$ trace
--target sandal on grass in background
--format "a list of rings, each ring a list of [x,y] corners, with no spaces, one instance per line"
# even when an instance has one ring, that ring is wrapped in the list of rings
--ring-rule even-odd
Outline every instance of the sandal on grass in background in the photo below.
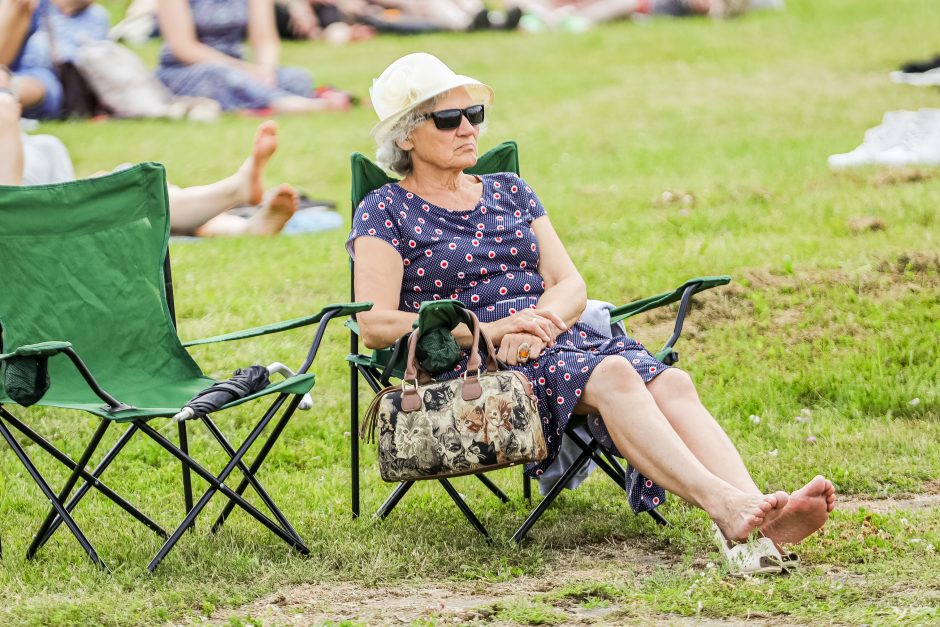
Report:
[[[732,576],[745,576],[759,574],[780,574],[784,569],[784,560],[772,541],[768,537],[761,536],[743,543],[737,543],[727,540],[717,525],[712,524],[715,539],[727,564],[729,572]]]
[[[789,552],[779,551],[782,561],[782,569],[786,572],[793,572],[797,570],[801,567],[801,560],[798,554],[794,552]]]

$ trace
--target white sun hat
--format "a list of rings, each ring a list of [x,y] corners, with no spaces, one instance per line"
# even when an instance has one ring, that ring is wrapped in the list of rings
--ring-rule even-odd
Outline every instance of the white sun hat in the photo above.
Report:
[[[494,94],[490,87],[472,78],[454,73],[449,67],[436,57],[427,53],[412,53],[395,61],[374,80],[370,92],[372,105],[380,121],[371,131],[372,136],[377,140],[393,128],[398,121],[418,105],[436,96],[456,88],[462,87],[466,89],[473,100],[488,106],[493,100]]]

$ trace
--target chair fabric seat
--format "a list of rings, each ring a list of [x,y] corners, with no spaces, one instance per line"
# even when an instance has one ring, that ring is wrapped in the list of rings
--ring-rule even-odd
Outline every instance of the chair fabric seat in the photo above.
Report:
[[[145,419],[174,416],[192,397],[217,382],[213,379],[204,376],[180,381],[162,381],[124,391],[121,386],[109,387],[106,380],[98,382],[117,399],[135,408],[110,414],[101,400],[88,388],[77,388],[56,395],[55,387],[42,398],[41,405],[69,409],[82,410],[115,422],[128,422],[140,418]],[[311,390],[316,379],[312,372],[278,381],[255,393],[225,404],[219,411],[240,405],[251,400],[273,393],[304,394]],[[0,387],[0,404],[13,404]]]

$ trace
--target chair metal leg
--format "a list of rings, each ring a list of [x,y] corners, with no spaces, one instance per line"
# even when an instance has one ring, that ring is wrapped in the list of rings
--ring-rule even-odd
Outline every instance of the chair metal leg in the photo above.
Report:
[[[399,484],[374,515],[374,518],[378,518],[383,519],[387,517],[401,499],[410,489],[414,485],[414,481],[407,481]]]
[[[596,464],[611,477],[618,486],[624,489],[626,480],[626,471],[611,453],[601,447],[597,448],[602,452],[593,451],[592,457]],[[654,509],[646,511],[659,526],[669,526],[667,519]],[[588,450],[590,445],[586,443],[576,433],[570,432],[565,434],[573,439],[582,450]],[[595,444],[598,440],[592,439],[591,444]]]
[[[516,543],[520,543],[528,533],[531,528],[544,513],[561,492],[567,485],[572,477],[585,465],[592,456],[598,445],[595,439],[589,446],[588,450],[584,450],[580,456],[573,463],[542,500],[536,508],[526,519],[514,535],[513,539]]]
[[[185,463],[198,475],[211,485],[163,546],[148,566],[148,571],[152,572],[172,549],[216,492],[220,491],[235,502],[253,517],[291,546],[303,554],[309,554],[309,549],[299,540],[291,535],[223,483],[228,477],[283,403],[287,395],[281,394],[219,475],[215,476],[181,451],[161,434],[141,420],[136,422],[144,432],[169,452]],[[295,396],[289,405],[287,411],[293,413],[300,400],[300,396]]]
[[[350,462],[351,484],[351,505],[352,517],[356,520],[360,515],[360,487],[359,464],[359,402],[358,369],[355,364],[350,364]]]
[[[277,423],[265,443],[262,447],[249,468],[249,472],[253,477],[258,471],[289,421],[291,416],[285,414]],[[235,507],[235,505],[232,501],[228,501],[213,525],[211,529],[212,533],[216,533],[222,526]],[[237,494],[242,495],[249,484],[248,478],[243,478],[235,490]]]
[[[471,524],[476,528],[478,532],[488,539],[490,538],[489,533],[460,495],[447,479],[440,479],[438,480],[448,494]]]
[[[603,447],[601,450],[604,458],[611,467],[617,471],[619,475],[625,478],[626,476],[626,472],[622,465],[618,462],[616,458],[610,451]]]
[[[523,482],[523,496],[525,500],[531,502],[531,478],[527,475],[523,469],[523,476],[522,474]]]
[[[245,466],[244,462],[239,461],[236,466],[244,475],[243,483],[250,484],[261,499],[284,529],[297,539],[302,541],[299,535],[255,476],[254,471]],[[203,421],[207,428],[230,457],[235,455],[235,450],[210,418],[206,416]],[[244,487],[241,491],[236,490],[236,494],[243,495]],[[212,532],[216,530],[215,525]]]
[[[184,495],[184,504],[186,513],[193,508],[193,496],[190,470],[186,464],[181,464],[182,468],[182,476]],[[187,428],[186,421],[182,421],[178,422],[179,445],[184,454],[189,455]],[[192,526],[189,530],[194,531],[196,526]]]
[[[350,363],[351,370],[350,375],[350,428],[351,442],[350,455],[351,477],[351,501],[352,515],[354,519],[360,517],[360,496],[359,443],[358,439],[359,427],[359,404],[358,400],[359,386],[359,374],[364,378],[375,394],[381,390],[379,379],[380,375],[375,369]],[[410,482],[403,490],[401,485],[394,491],[373,517],[385,518],[394,508],[411,486]],[[351,350],[354,355],[358,350],[355,334],[352,334]]]
[[[82,499],[89,492],[96,482],[136,432],[138,427],[132,425],[105,456],[91,474],[92,481],[87,479],[65,506],[66,511],[71,513]],[[43,547],[61,525],[62,519],[57,516],[39,541],[37,551]],[[156,527],[155,532],[163,538],[167,538],[169,534],[155,523],[151,523]],[[143,516],[146,521],[151,522],[149,518]]]
[[[84,535],[69,513],[67,512],[28,456],[13,436],[4,422],[0,419],[0,433],[14,452],[43,493],[50,501],[53,508],[63,520],[66,525],[89,556],[92,562],[106,572],[110,572],[104,561],[100,559],[96,551]]]
[[[582,451],[591,451],[591,458],[614,482],[623,488],[625,480],[625,474],[621,466],[613,459],[605,456],[599,451],[604,451],[600,444],[596,439],[592,438],[590,442],[585,442],[573,429],[565,431],[565,436],[572,440]]]
[[[100,492],[136,519],[159,535],[165,538],[169,535],[161,526],[148,517],[101,481],[95,478],[94,474],[82,470],[81,477],[94,488]],[[0,408],[0,415],[4,418],[14,427],[33,442],[70,470],[74,470],[77,466],[74,461],[38,434],[1,407]],[[118,444],[136,430],[137,426],[132,426],[121,439]],[[115,445],[114,449],[119,449],[118,445]],[[105,468],[101,468],[102,474]]]
[[[504,503],[508,503],[510,500],[508,496],[490,479],[482,473],[475,475],[481,483],[482,483],[496,496]]]
[[[32,559],[41,545],[41,541],[56,519],[57,512],[61,507],[61,503],[66,500],[80,477],[81,473],[86,467],[111,423],[102,418],[92,438],[60,492],[57,498],[60,507],[52,507],[44,520],[26,553],[26,559]]]

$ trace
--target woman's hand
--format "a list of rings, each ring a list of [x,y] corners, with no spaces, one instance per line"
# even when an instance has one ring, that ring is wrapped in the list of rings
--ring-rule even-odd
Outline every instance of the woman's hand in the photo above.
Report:
[[[497,350],[497,358],[502,361],[512,366],[518,365],[538,358],[546,345],[539,337],[528,333],[511,333],[504,336]],[[526,359],[520,359],[520,348],[524,344],[528,344],[528,355]]]
[[[319,22],[316,15],[311,6],[314,0],[290,0],[287,5],[289,16],[289,26],[292,32],[296,37],[303,38],[314,38],[319,34],[320,28]]]
[[[540,340],[543,346],[553,346],[557,336],[563,332],[567,331],[568,327],[558,315],[547,309],[532,309],[528,308],[494,322],[490,323],[484,323],[482,327],[494,344],[502,345],[503,338],[508,334],[521,333],[529,334]]]
[[[250,63],[245,63],[245,71],[256,80],[267,87],[276,87],[277,83],[277,71],[275,67]]]

